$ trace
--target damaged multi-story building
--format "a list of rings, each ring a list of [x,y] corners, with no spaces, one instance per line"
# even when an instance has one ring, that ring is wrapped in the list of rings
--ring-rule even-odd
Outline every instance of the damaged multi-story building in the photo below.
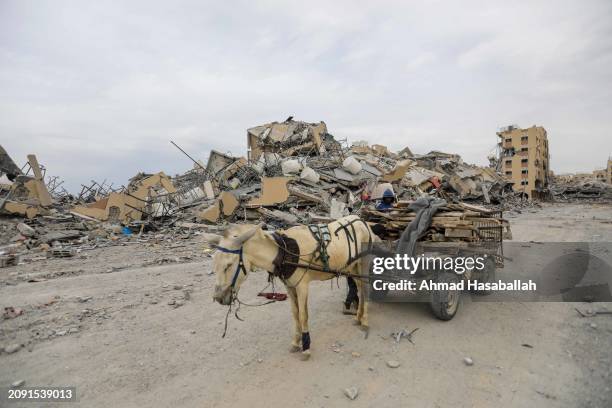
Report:
[[[598,181],[605,183],[612,184],[612,158],[608,158],[607,165],[608,166],[604,169],[598,170],[593,171],[593,177]]]
[[[500,129],[496,134],[500,139],[498,144],[501,153],[497,169],[512,181],[514,190],[525,194],[530,198],[543,198],[548,195],[548,190],[550,179],[549,149],[547,136],[547,132],[544,127],[534,125],[529,128],[521,128],[516,125],[510,125]]]

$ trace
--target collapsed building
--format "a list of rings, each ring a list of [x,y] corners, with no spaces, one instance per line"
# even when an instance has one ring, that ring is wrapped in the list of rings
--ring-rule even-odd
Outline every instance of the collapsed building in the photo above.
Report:
[[[267,222],[272,228],[331,221],[354,213],[372,222],[386,221],[389,238],[405,220],[406,204],[421,197],[444,198],[448,204],[448,231],[440,226],[426,238],[432,240],[473,239],[462,229],[473,230],[477,218],[489,218],[493,211],[518,208],[530,202],[512,189],[512,182],[498,171],[465,163],[459,155],[437,151],[417,155],[407,147],[397,152],[390,151],[386,146],[360,141],[350,144],[330,134],[325,122],[308,123],[289,118],[283,122],[273,122],[247,129],[247,156],[238,157],[212,150],[206,162],[196,160],[174,144],[193,161],[193,167],[181,175],[169,176],[162,172],[151,174],[139,173],[125,186],[117,188],[105,182],[84,186],[79,195],[72,195],[60,187],[62,182],[48,176],[34,155],[30,155],[26,166],[19,168],[4,150],[0,149],[0,213],[17,219],[13,226],[0,233],[0,252],[10,253],[43,245],[43,249],[66,255],[71,253],[59,250],[74,244],[91,247],[119,241],[151,231],[175,232],[217,228],[230,222]],[[385,193],[392,192],[400,219],[388,219],[372,209]]]
[[[2,186],[2,213],[24,216],[30,219],[53,212],[74,216],[81,220],[114,223],[128,226],[145,223],[153,227],[178,221],[214,223],[229,221],[245,221],[261,219],[280,225],[289,225],[330,220],[349,213],[359,213],[360,208],[369,202],[380,198],[384,190],[390,189],[398,200],[409,200],[424,196],[438,196],[453,201],[473,201],[500,205],[506,195],[512,194],[508,181],[492,169],[468,165],[457,155],[434,151],[424,155],[413,154],[408,147],[396,153],[381,145],[369,145],[365,142],[357,142],[350,146],[329,133],[325,122],[310,123],[288,119],[283,122],[274,122],[247,129],[247,157],[235,157],[212,150],[206,164],[194,160],[194,168],[183,174],[171,177],[162,172],[155,174],[140,174],[131,179],[127,187],[116,189],[92,181],[92,186],[85,186],[77,198],[65,192],[52,197],[44,182],[44,170],[33,155],[28,157],[29,170],[24,173],[2,149],[2,171],[8,179]]]

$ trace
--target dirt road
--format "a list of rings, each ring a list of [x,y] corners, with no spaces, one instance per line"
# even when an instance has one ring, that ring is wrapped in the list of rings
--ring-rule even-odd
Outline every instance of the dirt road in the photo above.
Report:
[[[288,352],[292,328],[289,306],[285,301],[258,308],[242,308],[239,313],[244,322],[230,319],[227,338],[220,338],[227,309],[211,301],[214,276],[209,275],[210,261],[197,238],[178,245],[130,245],[92,250],[86,258],[52,259],[0,270],[0,305],[24,308],[25,314],[1,322],[0,388],[22,379],[29,385],[76,385],[80,403],[65,406],[104,407],[276,407],[280,406],[331,407],[492,407],[612,407],[612,315],[581,318],[573,308],[591,309],[607,305],[556,303],[478,303],[465,299],[457,316],[448,323],[434,319],[425,304],[371,304],[370,315],[371,332],[368,340],[340,310],[345,291],[344,282],[315,284],[311,292],[310,315],[313,357],[306,363]],[[612,241],[612,206],[567,204],[545,205],[543,209],[511,217],[514,240],[565,241]],[[256,293],[267,284],[265,273],[252,274],[240,293],[244,301],[257,303]],[[389,335],[401,329],[419,329],[414,335],[414,345],[403,339],[398,345]],[[343,388],[358,387],[359,396],[352,401],[343,395]],[[389,359],[400,362],[398,369],[386,366]],[[464,363],[465,356],[474,359],[471,367]],[[25,345],[9,354],[13,345]]]

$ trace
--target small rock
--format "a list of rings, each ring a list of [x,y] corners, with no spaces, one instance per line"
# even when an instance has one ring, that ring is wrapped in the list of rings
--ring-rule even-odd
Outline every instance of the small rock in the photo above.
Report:
[[[58,336],[62,336],[66,335],[67,331],[65,330],[59,330],[61,331],[57,331],[55,334]]]
[[[36,235],[36,231],[31,227],[23,223],[19,223],[17,226],[18,231],[24,236],[27,237],[32,237]]]
[[[590,327],[593,329],[596,329],[597,328],[597,324],[593,323],[590,323]]]
[[[399,362],[395,360],[390,360],[386,363],[388,367],[393,368],[398,368],[400,366],[400,362]]]
[[[185,304],[183,300],[176,300],[174,304],[175,308],[177,308],[183,306]]]
[[[190,333],[192,334],[196,334],[196,330],[191,330]]]
[[[358,395],[358,391],[357,387],[348,387],[350,388],[345,388],[344,391],[345,396],[351,400],[355,400],[356,399]]]
[[[172,299],[166,304],[173,306],[171,305],[175,305],[176,301],[173,299]]]
[[[362,355],[358,352],[354,351],[350,354],[354,357],[356,357],[356,358],[361,356]]]
[[[174,285],[174,287],[172,287],[176,290],[180,290],[184,288],[183,287],[182,285]]]
[[[472,359],[473,358],[467,357],[466,356],[463,360],[465,364],[465,365],[470,366],[472,366],[474,363]]]
[[[24,385],[25,384],[25,380],[21,379],[21,380],[16,381],[11,384],[11,388],[18,388]]]
[[[258,363],[262,363],[263,361],[263,359],[262,358],[258,358],[257,361]]]
[[[68,332],[69,333],[78,333],[79,331],[79,329],[75,327],[73,327],[69,329]]]
[[[22,344],[20,344],[14,343],[16,344],[12,344],[5,347],[4,350],[7,354],[11,354],[16,352],[22,348]]]

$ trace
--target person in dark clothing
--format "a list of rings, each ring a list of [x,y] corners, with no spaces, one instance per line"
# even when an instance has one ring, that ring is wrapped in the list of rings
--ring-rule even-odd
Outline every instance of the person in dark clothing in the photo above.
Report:
[[[351,277],[347,277],[348,293],[346,299],[344,303],[344,309],[343,314],[356,314],[357,307],[359,303],[359,299],[358,295],[357,286],[355,280]]]
[[[388,189],[384,191],[384,192],[381,200],[376,204],[375,208],[382,211],[389,210],[393,208],[395,201],[395,196],[392,190]]]

